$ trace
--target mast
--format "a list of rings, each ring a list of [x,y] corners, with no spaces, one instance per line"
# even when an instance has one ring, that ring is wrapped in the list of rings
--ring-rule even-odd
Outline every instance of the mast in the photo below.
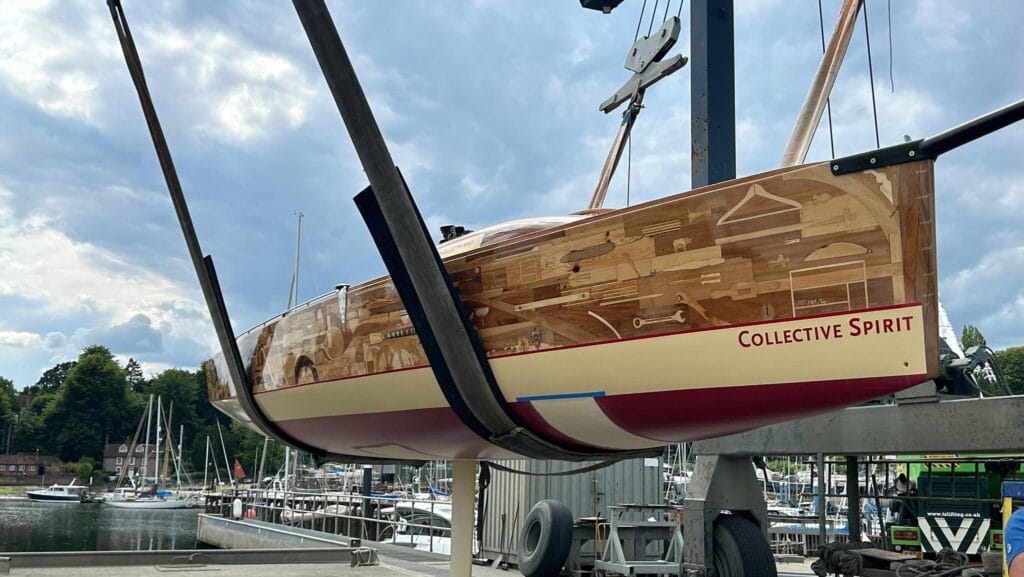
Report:
[[[155,446],[155,455],[154,472],[155,480],[154,485],[158,487],[160,482],[160,456],[161,434],[161,425],[162,399],[158,395],[157,402],[156,427]]]
[[[297,228],[295,254],[292,280],[290,290],[288,305],[289,310],[296,304],[298,289],[298,278],[301,235],[301,223],[304,215],[301,211],[296,213],[297,219]]]
[[[180,479],[180,474],[182,455],[183,423],[179,430],[179,436],[177,449],[176,468],[176,482],[179,488],[181,486]],[[189,486],[194,486],[190,476],[188,478]]]
[[[151,446],[150,445],[150,437],[153,395],[151,393],[147,402],[146,417],[146,432],[143,445],[144,447],[144,454],[141,472],[142,484],[145,484],[148,472],[149,454]]]
[[[256,477],[257,487],[262,482],[263,474],[265,463],[269,438],[265,436],[262,450],[262,454],[259,460],[259,465],[258,472]]]
[[[285,449],[284,464],[284,470],[282,482],[282,487],[284,491],[288,491],[288,485],[290,462],[291,458],[290,453],[290,447],[286,445]]]
[[[215,454],[213,455],[214,469],[216,475],[217,483],[218,488],[222,483],[219,473],[219,468],[216,464]],[[213,453],[212,445],[210,448],[211,453]],[[208,443],[209,445],[209,437],[207,437]]]
[[[173,443],[172,429],[173,407],[173,401],[171,401],[168,414],[165,420],[165,428],[167,432],[163,447],[164,455],[164,461],[163,468],[160,475],[164,478],[168,478],[169,476],[170,457],[173,457],[173,453],[172,449]]]
[[[231,467],[228,458],[219,420],[218,419],[217,424],[218,433],[222,447],[223,456],[224,456],[227,474],[227,478],[231,480],[233,486],[234,484]]]
[[[602,208],[611,181],[621,157],[624,148],[630,136],[632,128],[642,106],[644,92],[640,89],[632,98],[623,114],[619,129],[600,173],[599,181],[592,195],[588,208],[592,210]]]
[[[822,59],[800,112],[795,126],[781,163],[783,167],[795,166],[803,163],[818,125],[839,71],[852,35],[861,4],[861,0],[844,0],[837,22],[827,49]]]
[[[208,486],[208,471],[210,447],[210,442],[208,434],[206,440],[204,460],[204,476],[203,491],[207,490]]]

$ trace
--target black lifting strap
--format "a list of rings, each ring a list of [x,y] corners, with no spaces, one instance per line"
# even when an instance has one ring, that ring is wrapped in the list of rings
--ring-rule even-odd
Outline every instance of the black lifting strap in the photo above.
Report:
[[[269,419],[255,400],[252,385],[240,355],[217,278],[212,257],[203,256],[171,155],[146,83],[140,58],[119,0],[107,0],[121,47],[147,123],[175,211],[210,314],[239,403],[257,428],[266,436],[311,454],[318,460],[332,457],[365,463],[396,462],[396,459],[382,459],[370,457],[331,454],[298,440],[281,429]],[[421,461],[408,461],[415,464]]]
[[[585,452],[558,445],[536,435],[515,420],[496,382],[483,348],[432,241],[406,184],[395,166],[333,22],[323,0],[292,0],[370,183],[369,187],[356,196],[355,201],[382,256],[446,400],[463,423],[481,437],[494,444],[527,457],[553,459],[590,459],[610,451]]]

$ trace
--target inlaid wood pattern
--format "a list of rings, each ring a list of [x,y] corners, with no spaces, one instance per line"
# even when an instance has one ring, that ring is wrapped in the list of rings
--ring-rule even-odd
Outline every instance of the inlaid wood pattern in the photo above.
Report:
[[[695,329],[917,302],[924,304],[929,376],[937,374],[937,297],[932,162],[923,161],[837,177],[831,175],[827,163],[784,169],[592,216],[561,226],[516,237],[507,231],[500,242],[445,259],[445,264],[489,356]],[[383,278],[341,290],[289,312],[241,336],[240,346],[257,391],[425,365],[426,357],[390,279]],[[226,379],[219,379],[211,365],[211,400],[231,396]]]

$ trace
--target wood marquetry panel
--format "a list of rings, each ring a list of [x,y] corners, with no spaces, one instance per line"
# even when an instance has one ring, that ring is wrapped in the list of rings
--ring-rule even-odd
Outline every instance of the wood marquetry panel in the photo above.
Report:
[[[444,261],[489,356],[608,340],[918,302],[924,304],[929,375],[937,373],[936,289],[932,163],[926,161],[835,177],[825,163],[784,169],[581,219],[575,222],[482,247]],[[242,337],[254,383],[263,390],[423,365],[427,359],[389,279],[379,279],[352,288],[288,314]]]

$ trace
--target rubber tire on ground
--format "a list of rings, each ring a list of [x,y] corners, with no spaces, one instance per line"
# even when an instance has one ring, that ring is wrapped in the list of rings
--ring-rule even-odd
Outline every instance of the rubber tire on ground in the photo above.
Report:
[[[769,543],[759,528],[748,519],[735,515],[722,515],[715,521],[713,535],[713,565],[715,577],[777,577],[777,569]]]
[[[566,561],[571,546],[573,518],[567,506],[555,500],[542,500],[532,508],[523,525],[519,541],[518,560],[520,572],[527,577],[553,577],[560,572]]]

